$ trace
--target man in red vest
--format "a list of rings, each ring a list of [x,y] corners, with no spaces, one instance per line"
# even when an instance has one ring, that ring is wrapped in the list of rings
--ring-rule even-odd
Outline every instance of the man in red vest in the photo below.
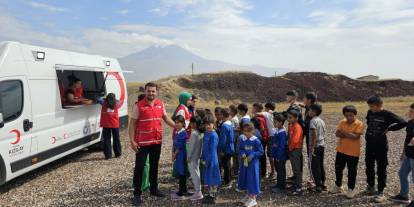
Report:
[[[142,177],[147,156],[149,155],[149,160],[150,168],[149,172],[150,192],[152,196],[161,197],[166,197],[158,189],[158,165],[161,152],[162,136],[162,121],[166,122],[169,126],[174,127],[175,124],[167,114],[165,108],[164,104],[161,100],[156,98],[157,94],[157,84],[149,82],[145,86],[145,98],[134,105],[129,126],[129,135],[132,149],[136,152],[136,157],[134,175],[134,204],[139,205],[143,203],[141,196]]]

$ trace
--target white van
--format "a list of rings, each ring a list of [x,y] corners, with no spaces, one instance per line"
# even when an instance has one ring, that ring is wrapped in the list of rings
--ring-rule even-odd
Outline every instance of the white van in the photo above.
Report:
[[[100,114],[101,106],[95,101],[109,92],[114,93],[121,104],[119,111],[121,129],[126,126],[128,121],[127,108],[127,94],[126,83],[120,65],[116,59],[95,55],[84,54],[29,45],[13,42],[2,42],[0,46],[0,185],[23,174],[81,149],[100,142],[101,133],[100,122]],[[90,101],[88,105],[78,104],[67,104],[64,100],[73,78],[81,79],[84,93],[84,98]]]

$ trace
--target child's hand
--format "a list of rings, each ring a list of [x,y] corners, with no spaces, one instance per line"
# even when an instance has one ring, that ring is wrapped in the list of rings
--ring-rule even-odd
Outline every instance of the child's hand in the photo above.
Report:
[[[248,156],[247,158],[248,162],[251,162],[253,160],[253,156]]]
[[[405,157],[405,153],[403,152],[400,157],[400,161],[403,161]]]
[[[174,152],[172,155],[172,161],[174,162],[176,160],[176,156]]]

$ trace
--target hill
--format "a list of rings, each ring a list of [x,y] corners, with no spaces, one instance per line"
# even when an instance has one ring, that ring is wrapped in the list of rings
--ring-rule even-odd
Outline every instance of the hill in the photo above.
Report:
[[[174,101],[178,93],[184,90],[192,92],[200,97],[203,101],[226,101],[230,102],[234,101],[253,102],[258,101],[262,102],[267,101],[284,101],[286,92],[293,89],[297,90],[302,95],[308,91],[315,91],[321,101],[364,101],[368,97],[375,94],[385,97],[414,96],[414,82],[401,80],[389,80],[369,82],[352,79],[343,75],[332,75],[324,73],[302,72],[304,73],[287,73],[286,75],[275,77],[265,77],[254,73],[242,72],[224,72],[222,73],[209,73],[190,76],[179,76],[161,79],[157,81],[161,85],[160,95],[167,101]]]
[[[120,63],[124,70],[133,71],[134,73],[126,74],[126,79],[131,82],[138,81],[156,80],[165,77],[187,74],[191,74],[192,63],[194,63],[194,71],[197,73],[213,72],[235,70],[250,71],[254,71],[259,74],[267,76],[274,75],[276,71],[279,74],[284,74],[290,70],[280,68],[276,69],[257,65],[251,66],[246,66],[233,64],[219,61],[206,59],[195,54],[185,49],[175,45],[171,45],[164,47],[157,47],[153,46],[139,52],[131,54],[125,57],[119,59]]]

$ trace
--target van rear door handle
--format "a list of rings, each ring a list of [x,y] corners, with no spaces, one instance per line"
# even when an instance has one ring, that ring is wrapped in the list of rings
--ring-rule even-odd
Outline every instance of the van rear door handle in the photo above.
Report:
[[[33,126],[33,122],[29,122],[31,121],[29,119],[25,119],[23,122],[23,128],[25,132],[29,131]]]

